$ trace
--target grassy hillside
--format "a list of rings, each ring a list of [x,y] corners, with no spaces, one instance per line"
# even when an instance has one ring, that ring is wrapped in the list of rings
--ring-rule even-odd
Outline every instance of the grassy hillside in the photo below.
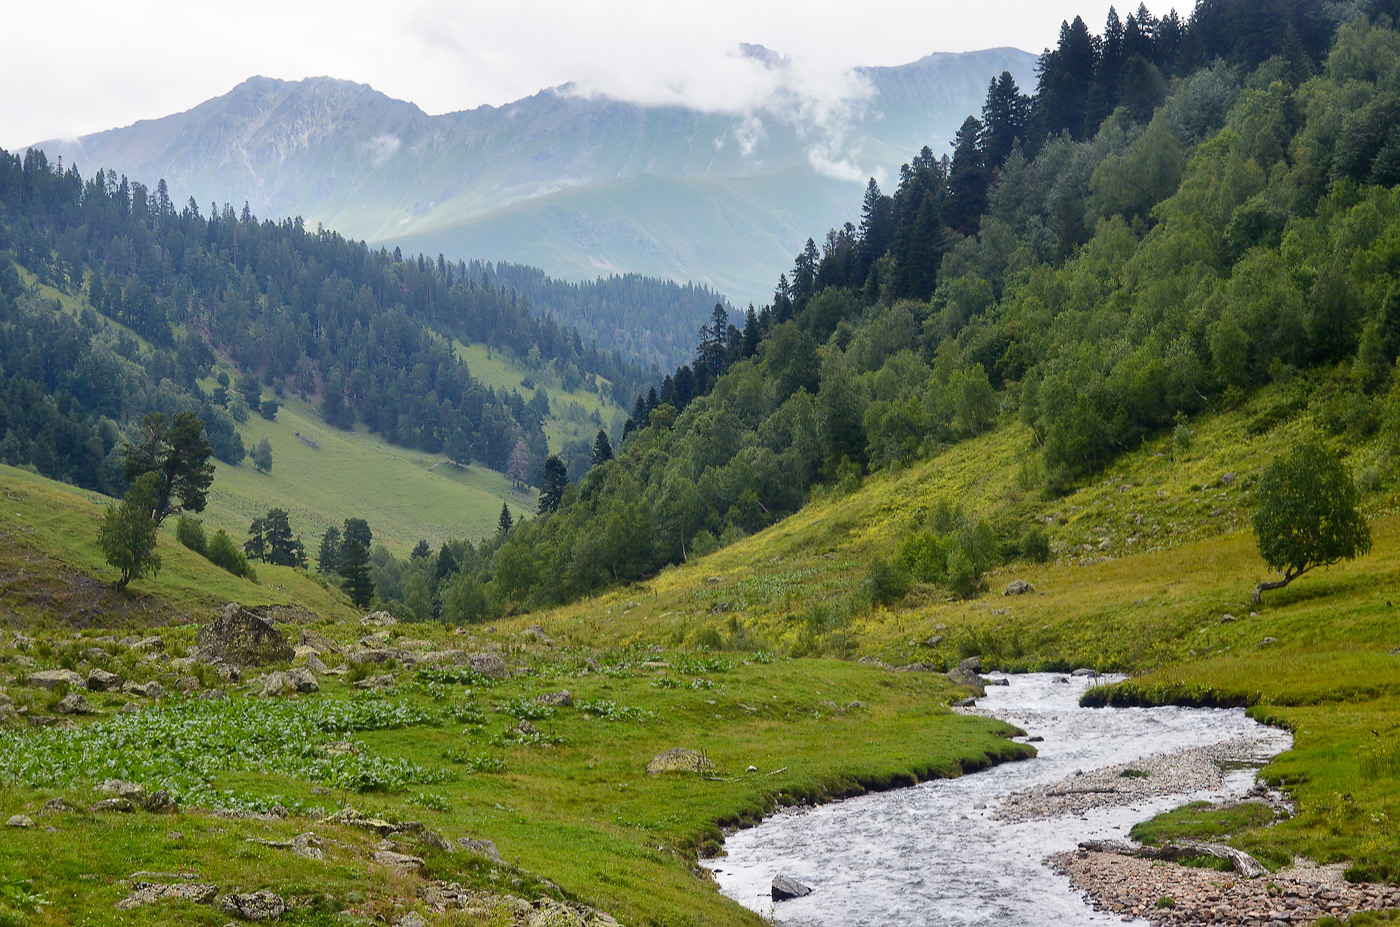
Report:
[[[217,607],[233,600],[250,606],[265,605],[293,606],[308,613],[335,619],[352,615],[346,596],[297,570],[258,563],[258,582],[237,578],[215,567],[174,541],[172,521],[160,534],[157,551],[163,564],[156,578],[135,581],[126,595],[111,593],[106,584],[116,579],[118,572],[107,566],[95,538],[105,506],[112,501],[98,494],[85,492],[6,466],[0,466],[0,570],[0,605],[12,628],[30,633],[35,629],[64,625],[110,629],[135,625],[176,624],[206,620]]]
[[[245,538],[250,521],[276,506],[288,511],[293,528],[312,550],[326,528],[349,517],[365,517],[374,532],[375,540],[403,557],[421,537],[435,546],[451,537],[477,538],[494,531],[503,500],[515,511],[534,511],[535,495],[513,491],[504,475],[477,465],[462,467],[444,457],[389,444],[361,427],[349,432],[326,425],[309,404],[288,395],[273,422],[254,413],[239,430],[248,448],[267,437],[273,451],[272,471],[261,474],[248,459],[235,468],[219,462],[204,519],[211,527],[224,527],[237,539]]]
[[[609,383],[600,377],[595,377],[591,386],[587,381],[572,390],[565,390],[560,379],[545,368],[535,367],[508,353],[490,350],[482,343],[464,344],[456,342],[457,352],[477,378],[492,388],[518,393],[528,401],[534,398],[537,386],[545,387],[550,403],[550,415],[544,427],[551,452],[559,452],[567,441],[584,440],[591,444],[599,427],[611,430],[614,420],[627,413],[609,397]],[[526,381],[535,386],[525,386]]]

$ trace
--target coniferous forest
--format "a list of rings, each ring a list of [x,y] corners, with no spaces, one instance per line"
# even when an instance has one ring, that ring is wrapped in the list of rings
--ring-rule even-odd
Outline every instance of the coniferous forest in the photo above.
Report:
[[[566,384],[591,380],[597,389],[626,396],[647,376],[644,367],[588,343],[549,314],[535,314],[515,290],[469,275],[467,265],[374,250],[323,229],[307,230],[299,220],[268,221],[210,205],[207,218],[192,199],[177,211],[162,181],[153,192],[110,171],[97,171],[89,180],[33,151],[0,157],[0,390],[0,458],[82,486],[118,495],[124,487],[117,448],[130,427],[149,411],[199,413],[218,459],[236,465],[247,453],[235,426],[258,404],[263,385],[278,395],[288,389],[317,402],[325,421],[346,429],[360,422],[388,441],[505,471],[519,442],[529,450],[529,472],[538,474],[549,451],[541,427],[548,409],[513,392],[483,386],[459,358],[450,339],[478,341],[553,365]],[[206,391],[199,384],[219,356],[234,362],[242,381]],[[87,297],[83,312],[62,312],[30,282]]]

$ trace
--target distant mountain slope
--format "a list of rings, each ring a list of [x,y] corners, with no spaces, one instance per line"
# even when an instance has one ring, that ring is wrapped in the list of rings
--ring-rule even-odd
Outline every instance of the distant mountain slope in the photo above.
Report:
[[[200,204],[249,204],[258,215],[299,215],[353,237],[459,258],[501,259],[538,265],[549,273],[583,277],[627,271],[706,283],[741,303],[766,298],[776,275],[812,231],[835,225],[855,211],[866,175],[891,179],[923,144],[941,152],[967,114],[979,112],[990,79],[1008,69],[1025,90],[1033,83],[1034,56],[1011,48],[931,56],[901,67],[861,69],[872,96],[846,120],[814,122],[795,112],[712,113],[578,96],[565,86],[506,105],[435,116],[360,84],[321,77],[292,83],[257,76],[186,112],[68,141],[47,141],[37,146],[84,171],[108,167],[153,186],[163,176],[179,201],[192,194]]]

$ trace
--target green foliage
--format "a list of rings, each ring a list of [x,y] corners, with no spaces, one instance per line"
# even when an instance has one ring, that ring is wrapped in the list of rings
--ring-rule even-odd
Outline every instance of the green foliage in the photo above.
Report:
[[[208,541],[201,521],[188,515],[181,515],[177,523],[176,532],[176,538],[185,547],[202,555],[206,555],[208,550]]]
[[[273,460],[270,442],[264,436],[254,447],[250,454],[252,460],[257,470],[266,473],[271,471]]]
[[[229,534],[220,527],[210,540],[206,556],[211,562],[236,576],[250,578],[254,578],[254,574],[245,554],[235,543]]]
[[[160,476],[155,473],[147,473],[137,478],[123,500],[109,505],[98,533],[98,540],[108,564],[120,571],[120,577],[114,585],[117,589],[125,588],[132,580],[157,573],[161,565],[160,555],[156,553],[157,521],[152,512],[156,506]]]
[[[1358,509],[1358,493],[1352,478],[1337,456],[1315,441],[1302,441],[1285,457],[1274,461],[1261,473],[1256,490],[1258,505],[1253,524],[1261,557],[1271,567],[1284,575],[1278,584],[1261,584],[1260,589],[1279,587],[1312,568],[1352,559],[1370,552],[1371,530]]]
[[[353,536],[347,531],[343,544],[340,563],[338,571],[344,582],[344,589],[357,607],[367,608],[373,600],[375,588],[369,573],[369,553],[359,536]]]
[[[871,562],[862,586],[873,605],[884,606],[894,603],[903,597],[908,590],[908,574],[905,569],[898,561],[890,562],[881,557],[875,557]]]

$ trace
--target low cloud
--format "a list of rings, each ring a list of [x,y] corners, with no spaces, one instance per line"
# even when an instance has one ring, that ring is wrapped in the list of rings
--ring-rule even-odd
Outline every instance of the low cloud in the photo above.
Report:
[[[366,143],[365,148],[369,154],[372,165],[377,168],[388,162],[399,149],[402,143],[398,137],[390,134],[382,134],[376,136]]]

